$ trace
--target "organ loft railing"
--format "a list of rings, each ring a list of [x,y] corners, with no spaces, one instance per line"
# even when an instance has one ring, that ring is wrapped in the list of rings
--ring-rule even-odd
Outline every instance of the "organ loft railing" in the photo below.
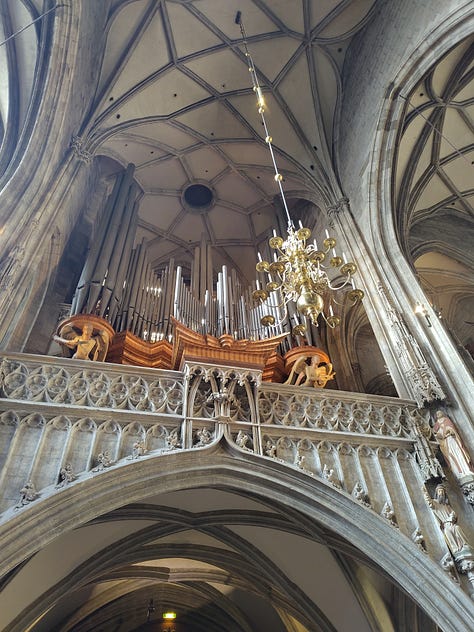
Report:
[[[200,460],[222,449],[252,469],[259,458],[262,465],[288,468],[289,477],[305,477],[306,482],[327,486],[335,496],[342,494],[402,535],[407,546],[418,547],[469,593],[474,589],[474,563],[472,509],[474,502],[472,465],[451,421],[440,413],[432,430],[428,422],[429,412],[418,409],[414,402],[394,398],[261,382],[261,370],[185,360],[182,372],[16,353],[0,356],[0,525],[31,505],[107,471],[118,472],[143,459],[166,459],[170,454],[199,453]],[[451,447],[439,438],[448,467],[442,468],[435,454],[435,437],[450,437]],[[465,500],[457,487],[453,475],[463,488]]]

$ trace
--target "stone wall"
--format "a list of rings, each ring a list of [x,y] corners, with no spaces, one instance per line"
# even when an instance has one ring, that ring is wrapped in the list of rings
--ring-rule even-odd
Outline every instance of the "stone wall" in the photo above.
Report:
[[[1,267],[3,292],[0,298],[3,318],[0,327],[0,344],[3,348],[22,349],[35,319],[59,256],[90,192],[87,156],[74,139],[79,134],[94,96],[100,68],[95,61],[101,57],[105,39],[97,35],[103,32],[109,3],[69,2],[63,2],[54,19],[48,21],[49,35],[44,44],[50,48],[42,53],[49,60],[42,79],[38,77],[42,92],[41,105],[32,109],[36,117],[30,127],[22,151],[6,170],[0,182],[0,217],[3,238]],[[82,44],[82,33],[88,33],[87,47]],[[53,234],[57,240],[51,244]]]

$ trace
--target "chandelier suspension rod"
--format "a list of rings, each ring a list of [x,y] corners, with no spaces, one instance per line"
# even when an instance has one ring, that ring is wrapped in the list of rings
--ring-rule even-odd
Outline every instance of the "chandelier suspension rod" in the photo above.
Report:
[[[274,250],[273,261],[263,260],[259,252],[256,267],[257,273],[267,275],[269,281],[261,288],[258,279],[251,297],[262,306],[264,302],[271,312],[262,316],[260,321],[263,326],[270,327],[280,326],[288,316],[287,304],[295,303],[296,310],[305,321],[309,320],[313,325],[318,326],[318,319],[320,315],[329,327],[333,328],[340,324],[341,318],[333,313],[333,305],[338,303],[334,294],[351,284],[353,289],[347,294],[354,304],[363,298],[363,290],[356,289],[352,277],[358,267],[352,262],[347,262],[345,255],[338,257],[335,250],[336,240],[326,231],[326,238],[322,243],[321,250],[317,246],[316,239],[311,243],[307,243],[312,231],[299,223],[300,228],[296,229],[290,215],[282,185],[283,176],[278,171],[272,138],[269,133],[265,117],[265,102],[253,59],[248,49],[246,33],[239,10],[236,15],[235,22],[240,28],[248,70],[251,76],[252,87],[257,99],[257,106],[265,133],[265,141],[268,145],[275,173],[274,179],[278,186],[288,222],[288,227],[286,239],[277,235],[275,229],[267,244]],[[328,272],[330,268],[339,268],[339,274],[346,278],[339,284],[333,284]],[[307,327],[301,324],[292,329],[295,335],[302,335]],[[272,298],[273,292],[280,292],[281,302]],[[321,262],[330,259],[326,265]],[[279,312],[283,307],[283,314]]]
[[[269,148],[275,174],[274,178],[278,185],[286,216],[289,228],[295,228],[290,215],[282,185],[282,177],[278,170],[278,168],[272,145],[272,139],[269,132],[264,114],[265,104],[261,87],[259,83],[257,74],[253,59],[248,49],[246,32],[241,17],[241,13],[239,10],[236,15],[235,22],[239,25],[245,51],[245,55],[248,61],[248,69],[250,73],[254,92],[256,93],[259,107],[258,111],[261,117],[265,133],[265,140]]]

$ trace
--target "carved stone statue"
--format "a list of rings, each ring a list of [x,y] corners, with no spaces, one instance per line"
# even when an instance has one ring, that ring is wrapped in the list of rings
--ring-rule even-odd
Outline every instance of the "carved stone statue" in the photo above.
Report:
[[[341,483],[338,478],[334,471],[334,469],[330,468],[325,463],[323,469],[322,473],[323,477],[335,487],[339,489],[341,489],[342,488]]]
[[[413,432],[416,440],[414,445],[415,451],[415,458],[419,466],[425,481],[436,477],[444,478],[444,473],[440,464],[434,453],[429,440],[431,436],[431,429],[427,423],[425,423],[418,410],[410,411],[410,417],[412,424]]]
[[[361,481],[357,481],[352,491],[352,495],[354,499],[366,506],[370,506],[370,503],[368,495],[366,491],[360,482]]]
[[[212,440],[212,436],[210,431],[205,427],[202,428],[197,430],[197,436],[199,440],[198,441],[195,446],[196,447],[203,447],[210,444]]]
[[[453,558],[451,553],[446,553],[440,561],[440,564],[443,569],[450,577],[454,581],[459,584],[460,582],[459,578],[456,571],[456,566]]]
[[[85,322],[82,327],[82,331],[75,327],[69,324],[63,326],[60,331],[60,336],[56,335],[52,338],[60,344],[70,349],[74,349],[75,351],[72,357],[75,359],[85,360],[104,361],[107,353],[109,342],[109,335],[107,331],[103,330],[97,330],[94,334],[94,327],[93,323]]]
[[[465,494],[466,499],[470,504],[474,506],[474,482],[468,482],[462,484],[462,489],[464,496]]]
[[[113,462],[110,457],[109,451],[107,450],[103,450],[105,451],[99,453],[97,457],[98,464],[97,465],[92,471],[96,472],[101,471],[108,467],[110,467],[113,463]]]
[[[145,442],[143,441],[137,441],[133,443],[132,450],[132,454],[127,458],[131,460],[133,459],[137,459],[144,455],[146,452]]]
[[[454,556],[458,553],[465,547],[469,547],[467,538],[457,523],[457,515],[449,504],[444,485],[441,484],[436,487],[434,497],[432,499],[424,486],[423,490],[426,501],[436,517],[438,521],[450,553]]]
[[[247,445],[250,439],[250,437],[245,433],[241,430],[239,430],[239,431],[236,438],[236,442],[238,446],[242,449],[250,451],[250,449]]]
[[[30,480],[20,489],[20,499],[16,507],[16,509],[31,502],[38,498],[39,494],[38,494],[34,485]]]
[[[470,475],[474,474],[474,467],[469,454],[463,444],[461,437],[460,437],[454,424],[451,420],[441,409],[436,412],[436,421],[433,428],[433,431],[439,443],[441,451],[452,472],[458,479]]]
[[[398,528],[398,526],[396,518],[395,513],[391,505],[388,501],[386,501],[381,511],[381,516],[387,520],[391,525]]]
[[[277,449],[276,445],[271,442],[273,441],[267,440],[265,446],[265,455],[271,458],[276,458]]]
[[[413,532],[411,537],[413,542],[424,552],[426,552],[426,546],[424,537],[422,532],[419,526],[418,525]]]
[[[181,446],[179,435],[179,432],[177,428],[176,428],[172,430],[166,438],[167,448],[167,450],[172,450],[179,449]]]
[[[311,356],[302,356],[298,358],[292,368],[288,378],[284,384],[292,384],[295,374],[297,374],[295,385],[313,386],[316,388],[324,388],[329,380],[334,379],[335,373],[332,369],[332,363],[324,363],[320,364],[319,358],[316,354]],[[311,358],[310,364],[307,364],[307,358]]]
[[[297,467],[302,470],[311,475],[314,475],[311,471],[307,462],[306,455],[305,456],[304,451],[305,450],[300,447],[298,447],[297,452],[295,463],[296,467]]]
[[[64,467],[60,471],[60,481],[56,487],[57,488],[61,488],[74,481],[78,477],[73,471],[72,467],[70,463],[66,463]]]

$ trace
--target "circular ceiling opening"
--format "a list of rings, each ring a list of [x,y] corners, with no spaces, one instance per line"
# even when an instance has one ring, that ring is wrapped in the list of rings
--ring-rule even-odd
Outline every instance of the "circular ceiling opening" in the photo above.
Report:
[[[183,196],[183,200],[186,206],[190,211],[199,212],[204,212],[210,208],[214,201],[214,194],[211,188],[203,184],[190,184],[184,191]]]

